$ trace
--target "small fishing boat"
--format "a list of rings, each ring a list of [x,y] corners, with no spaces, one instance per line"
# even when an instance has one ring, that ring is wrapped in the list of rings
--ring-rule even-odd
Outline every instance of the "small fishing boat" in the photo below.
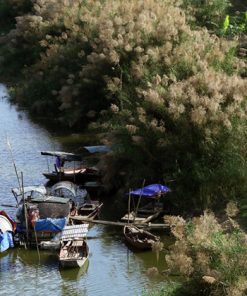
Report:
[[[163,211],[163,204],[160,200],[162,196],[171,191],[167,186],[159,184],[152,184],[147,186],[137,189],[128,193],[129,197],[129,205],[128,213],[124,215],[121,219],[123,222],[143,224],[146,224],[160,217]],[[139,200],[134,200],[137,198]],[[130,205],[131,201],[132,205]]]
[[[88,200],[90,201],[85,202],[82,206],[78,208],[77,215],[81,217],[81,218],[85,218],[93,220],[94,219],[99,216],[100,211],[102,206],[103,206],[103,203],[101,203],[98,201]]]
[[[88,259],[89,253],[89,249],[85,238],[88,231],[88,224],[83,224],[81,225],[76,225],[66,226],[62,232],[61,241],[61,247],[59,255],[59,262],[62,267],[80,267],[84,266]]]
[[[160,238],[147,231],[141,229],[135,226],[131,225],[125,225],[123,231],[124,236],[127,243],[132,247],[139,250],[147,250],[152,249],[152,246],[156,243],[160,241]]]
[[[62,243],[61,250],[60,248],[59,260],[62,267],[81,267],[85,264],[88,259],[89,251],[87,243],[84,239],[79,239],[77,240],[70,240]]]
[[[66,181],[70,181],[81,184],[88,181],[94,181],[100,179],[100,173],[98,168],[90,166],[85,165],[85,158],[82,156],[77,154],[59,151],[42,151],[40,155],[52,156],[56,158],[54,166],[55,170],[43,173],[44,176],[52,182]],[[101,145],[103,146],[86,146],[82,147],[84,152],[92,154],[99,153],[106,153],[110,151],[109,147]],[[68,163],[72,163],[72,165],[68,165]],[[48,169],[49,171],[49,164]]]

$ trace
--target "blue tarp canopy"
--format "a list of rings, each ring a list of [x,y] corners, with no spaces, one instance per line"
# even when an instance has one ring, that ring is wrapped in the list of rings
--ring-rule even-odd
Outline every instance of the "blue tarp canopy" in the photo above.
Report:
[[[82,147],[83,150],[90,153],[106,153],[111,151],[111,148],[109,146],[103,145],[100,145],[96,146],[86,146]]]
[[[0,252],[4,252],[6,250],[11,247],[13,248],[14,247],[13,238],[12,232],[8,232],[9,231],[2,233],[1,231],[0,234]]]
[[[148,197],[156,197],[157,195],[166,193],[172,191],[167,186],[159,184],[153,184],[140,188],[130,192],[131,195],[143,196]]]
[[[34,229],[37,231],[54,232],[58,232],[62,231],[66,223],[66,219],[64,218],[59,218],[55,219],[49,218],[45,218],[47,219],[39,219],[35,224]]]

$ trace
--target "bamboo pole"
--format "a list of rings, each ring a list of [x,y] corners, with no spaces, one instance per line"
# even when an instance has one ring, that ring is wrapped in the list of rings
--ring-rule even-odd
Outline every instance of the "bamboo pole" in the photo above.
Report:
[[[37,237],[37,233],[35,229],[35,226],[34,228],[35,238],[37,251],[39,260],[39,264],[40,262],[40,254],[39,250]]]
[[[128,223],[129,225],[130,211],[130,202],[131,196],[130,191],[132,190],[129,190],[128,203]]]
[[[26,204],[25,200],[24,191],[23,173],[22,171],[21,173],[21,180],[22,184],[20,185],[22,185],[21,189],[22,193],[22,197],[24,210],[25,221],[26,231],[26,239],[28,243],[29,241],[29,229],[28,225],[27,212]]]
[[[136,210],[134,216],[133,222],[134,224],[135,220],[139,206],[142,196],[142,194],[140,194],[137,205]],[[145,183],[145,179],[143,180],[142,189],[144,187]]]
[[[11,145],[7,136],[6,137],[7,145],[9,148],[10,153],[12,162],[14,167],[15,172],[17,179],[20,191],[21,189],[21,184],[18,174],[16,165],[14,159]],[[18,201],[16,196],[14,194],[17,204],[18,206]]]
[[[86,222],[91,223],[104,225],[111,226],[118,226],[122,227],[126,225],[127,225],[127,223],[121,222],[110,221],[102,220],[96,220],[79,216],[69,216],[70,219],[77,221]],[[169,229],[169,224],[160,223],[133,223],[133,225],[134,225],[141,228],[141,227],[145,228],[156,229]]]

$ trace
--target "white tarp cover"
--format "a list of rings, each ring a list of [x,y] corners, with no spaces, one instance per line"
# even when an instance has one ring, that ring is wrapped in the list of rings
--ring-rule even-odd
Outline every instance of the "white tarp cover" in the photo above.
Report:
[[[72,240],[81,238],[85,238],[88,231],[88,228],[89,224],[82,224],[78,225],[71,225],[65,226],[62,232],[61,239],[62,240]]]
[[[2,233],[5,233],[7,231],[12,231],[13,233],[13,227],[11,223],[5,216],[1,215],[0,216],[0,231],[1,229]]]
[[[31,194],[36,192],[41,194],[43,195],[47,194],[47,190],[45,186],[43,185],[38,185],[34,186],[27,186],[22,189],[23,188],[13,188],[12,190],[13,194],[17,196],[21,196],[24,192],[24,194],[30,193]]]

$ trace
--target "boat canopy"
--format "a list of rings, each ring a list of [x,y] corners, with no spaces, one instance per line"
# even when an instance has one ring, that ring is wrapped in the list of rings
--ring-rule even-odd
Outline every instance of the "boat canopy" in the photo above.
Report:
[[[140,188],[130,192],[131,195],[142,196],[146,197],[155,198],[157,197],[157,195],[166,193],[171,191],[170,188],[164,185],[158,184],[153,184]]]
[[[31,200],[31,203],[46,203],[61,204],[65,204],[69,203],[70,199],[69,198],[54,196],[45,195],[47,196],[40,197],[36,197]]]
[[[85,237],[88,231],[88,228],[89,224],[81,224],[79,225],[71,225],[65,226],[62,232],[61,239],[64,240],[72,240],[76,239],[83,238]]]
[[[66,152],[58,151],[41,151],[41,155],[44,155],[58,157],[64,161],[81,161],[83,160],[82,156],[75,154]]]
[[[83,146],[82,149],[87,152],[92,153],[106,153],[111,151],[111,148],[109,146],[103,145],[100,145],[96,146]]]
[[[0,232],[5,233],[3,232],[9,231],[13,232],[13,230],[14,232],[13,227],[11,223],[7,218],[8,217],[6,217],[2,215],[0,215],[0,230],[1,230]]]
[[[36,192],[42,195],[46,195],[47,194],[47,190],[45,186],[43,185],[38,185],[36,186],[28,186],[21,188],[14,188],[12,189],[12,193],[17,197],[21,196],[22,194],[26,194],[30,193],[31,195]]]
[[[74,196],[78,195],[77,194],[77,186],[73,183],[69,181],[62,181],[60,182],[59,182],[55,184],[51,187],[51,194],[54,195],[58,195],[56,194],[62,191],[67,190]]]
[[[55,184],[51,187],[51,192],[50,190],[51,195],[63,197],[70,198],[75,202],[80,203],[82,203],[87,196],[88,194],[87,190],[85,189],[80,188],[80,187],[72,182],[68,181],[62,181]]]

